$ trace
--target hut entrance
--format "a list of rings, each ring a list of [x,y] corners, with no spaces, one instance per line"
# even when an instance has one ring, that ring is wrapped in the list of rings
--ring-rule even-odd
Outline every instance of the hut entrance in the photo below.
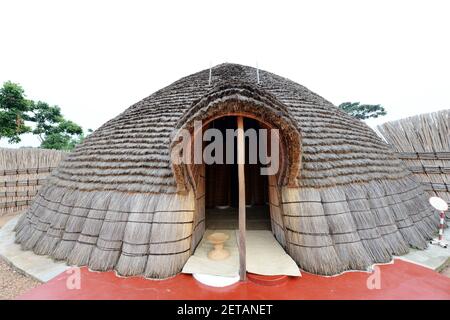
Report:
[[[203,124],[202,130],[193,130],[195,140],[201,131],[203,143],[196,143],[202,150],[203,162],[190,167],[195,187],[196,202],[195,207],[192,246],[195,250],[184,266],[183,272],[188,273],[233,276],[238,272],[241,280],[245,280],[247,272],[265,275],[282,275],[299,276],[299,270],[295,262],[284,250],[286,243],[278,183],[286,170],[286,162],[283,156],[286,152],[283,140],[280,138],[278,130],[273,130],[271,126],[247,114],[232,114],[225,116],[217,117]],[[224,245],[231,255],[227,259],[217,261],[211,258],[212,247],[210,235],[218,232],[225,233],[229,238]],[[272,167],[275,161],[278,165],[274,171],[262,172],[263,167]]]
[[[177,192],[194,205],[191,234],[190,255],[183,268],[184,273],[236,276],[238,270],[240,279],[245,280],[246,272],[266,275],[299,275],[299,270],[295,262],[286,252],[288,231],[285,227],[283,209],[281,202],[282,194],[289,193],[288,188],[298,188],[301,164],[301,134],[285,107],[265,98],[254,100],[254,96],[247,96],[247,87],[235,91],[211,94],[211,100],[203,99],[191,107],[176,125],[177,130],[171,140],[171,151],[172,169],[177,187]],[[223,230],[231,237],[224,246],[230,248],[231,256],[223,261],[214,261],[207,256],[211,253],[211,246],[227,236],[208,236],[216,230]],[[222,139],[220,153],[225,153],[223,162],[209,161],[204,157],[216,147],[210,148],[216,140],[216,135],[205,129],[216,129]],[[257,135],[257,140],[250,140],[245,130],[266,129],[266,135]],[[250,156],[255,154],[256,145],[257,162],[248,161]],[[233,162],[228,162],[226,158],[233,151]],[[227,131],[232,133],[232,141],[227,140]],[[233,144],[233,149],[228,149],[223,145]]]
[[[256,119],[239,115],[231,115],[214,119],[205,125],[203,129],[215,129],[203,132],[203,163],[194,167],[193,173],[196,178],[196,205],[194,225],[193,247],[199,244],[183,268],[184,273],[202,273],[226,276],[235,275],[238,270],[240,280],[245,280],[247,272],[269,275],[277,274],[298,275],[299,271],[295,263],[284,251],[285,240],[277,181],[278,177],[278,170],[271,175],[262,171],[263,167],[271,166],[273,161],[283,163],[281,146],[277,149],[274,144],[280,142],[277,130],[273,131],[277,136],[273,143],[271,137],[271,128]],[[209,235],[217,232],[225,233],[229,238],[225,245],[231,255],[223,261],[213,261],[209,257],[211,246],[208,239]],[[213,149],[222,155],[220,163],[209,161],[205,158]],[[224,143],[219,143],[212,147],[216,136],[221,136]],[[271,152],[280,153],[274,157]]]
[[[239,229],[239,183],[237,157],[237,136],[233,136],[232,151],[225,144],[222,151],[224,160],[233,160],[219,164],[215,163],[205,165],[205,215],[206,229],[213,230],[235,230]],[[244,167],[245,182],[246,230],[271,230],[268,183],[268,176],[262,175],[260,171],[262,165],[260,159],[257,157],[257,163],[250,164],[249,157],[250,150],[249,139],[246,139],[245,148],[246,159]],[[237,129],[237,121],[236,117],[228,116],[213,120],[207,128],[213,128],[219,130],[225,138],[226,136],[226,129],[232,129],[233,131]],[[257,133],[262,128],[258,121],[248,118],[243,118],[244,131],[253,130]],[[231,142],[226,140],[229,147]],[[257,134],[255,139],[259,140]]]

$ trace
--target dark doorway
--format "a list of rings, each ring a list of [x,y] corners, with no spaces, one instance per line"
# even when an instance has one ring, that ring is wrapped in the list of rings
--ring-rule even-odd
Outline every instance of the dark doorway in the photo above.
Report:
[[[234,139],[234,159],[233,164],[226,164],[226,147],[223,148],[224,164],[211,164],[205,166],[206,189],[205,193],[206,225],[206,229],[238,229],[238,202],[239,198],[238,185],[237,142],[236,136]],[[246,224],[248,230],[271,230],[269,201],[268,176],[261,175],[260,170],[262,165],[258,159],[257,164],[249,164],[249,139],[245,139],[245,146],[246,150],[245,179],[246,201]],[[236,130],[237,126],[236,116],[225,116],[211,122],[208,127],[217,129],[222,132],[223,137],[226,137],[226,129],[231,129]],[[260,123],[256,120],[248,118],[244,118],[244,130],[251,129],[258,131],[261,127]],[[259,147],[259,139],[257,143]],[[230,141],[223,141],[226,143]]]

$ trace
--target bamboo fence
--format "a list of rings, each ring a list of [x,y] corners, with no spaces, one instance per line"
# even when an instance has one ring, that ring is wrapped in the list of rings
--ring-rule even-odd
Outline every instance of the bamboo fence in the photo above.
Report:
[[[28,207],[41,186],[45,183],[46,178],[64,157],[66,153],[61,151],[32,148],[9,149],[5,148],[0,148],[0,216],[9,213],[20,211]]]
[[[388,122],[378,126],[378,130],[386,140],[394,149],[398,155],[405,163],[409,170],[413,172],[431,196],[439,196],[450,204],[450,109],[431,113],[423,114],[391,122]]]

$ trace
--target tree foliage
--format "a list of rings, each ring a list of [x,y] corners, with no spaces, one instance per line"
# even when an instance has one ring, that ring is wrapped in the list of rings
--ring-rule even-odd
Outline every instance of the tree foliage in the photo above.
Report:
[[[339,108],[354,117],[362,120],[370,118],[378,118],[379,116],[383,116],[387,114],[383,106],[379,104],[375,105],[365,104],[361,104],[358,102],[344,102],[339,105]]]
[[[30,132],[38,137],[42,148],[64,150],[71,150],[73,147],[84,139],[84,133],[82,127],[72,121],[65,119],[58,106],[52,106],[45,102],[28,100],[25,97],[24,90],[20,85],[9,82],[5,82],[3,86],[0,90],[0,138],[7,138],[10,143],[15,143],[20,142],[20,135]],[[26,126],[25,121],[30,124]]]
[[[10,143],[16,143],[20,142],[20,135],[31,131],[31,128],[24,123],[27,118],[27,111],[29,111],[30,102],[25,97],[23,88],[19,85],[9,81],[4,83],[3,87],[0,90],[0,138],[7,138]]]
[[[30,120],[36,124],[32,132],[33,134],[37,135],[41,143],[41,148],[64,150],[71,150],[77,144],[80,137],[83,133],[83,129],[77,124],[69,120],[64,119],[60,109],[58,106],[51,106],[44,102],[38,101],[37,103],[33,103]]]

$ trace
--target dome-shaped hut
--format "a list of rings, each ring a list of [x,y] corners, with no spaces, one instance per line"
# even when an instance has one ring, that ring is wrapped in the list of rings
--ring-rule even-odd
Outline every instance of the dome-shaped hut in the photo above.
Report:
[[[235,206],[237,197],[235,168],[177,162],[171,156],[179,144],[179,132],[185,129],[194,135],[194,124],[198,120],[206,127],[224,128],[236,127],[234,117],[243,118],[247,126],[279,130],[280,168],[265,180],[246,167],[246,196],[253,203],[268,204],[269,227],[278,241],[302,269],[316,274],[332,275],[347,270],[363,270],[374,263],[389,262],[393,255],[404,255],[411,247],[423,249],[437,228],[437,215],[429,205],[425,191],[384,142],[364,123],[344,113],[322,97],[287,79],[268,72],[237,64],[222,64],[181,79],[135,104],[94,132],[68,156],[52,174],[16,227],[16,241],[26,250],[96,270],[115,270],[122,275],[142,275],[153,278],[162,278],[178,274],[203,236],[208,220],[208,207]]]

